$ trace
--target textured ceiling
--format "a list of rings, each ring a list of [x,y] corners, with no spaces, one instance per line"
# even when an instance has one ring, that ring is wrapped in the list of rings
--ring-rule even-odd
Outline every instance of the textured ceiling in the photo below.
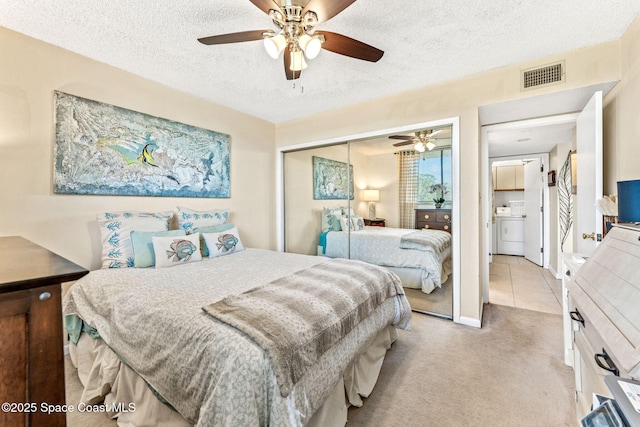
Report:
[[[640,0],[538,0],[529,2],[508,0],[399,0],[393,1],[359,0],[317,28],[346,35],[384,50],[385,54],[378,63],[368,63],[323,50],[295,83],[285,80],[282,60],[271,60],[260,41],[206,47],[196,41],[198,37],[249,30],[275,29],[269,17],[247,0],[194,0],[183,2],[172,0],[48,0],[0,0],[0,25],[147,78],[274,123],[278,123],[430,85],[455,78],[619,38],[640,12]]]

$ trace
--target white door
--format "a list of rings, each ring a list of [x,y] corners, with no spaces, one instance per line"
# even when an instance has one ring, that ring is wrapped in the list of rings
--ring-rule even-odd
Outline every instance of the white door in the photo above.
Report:
[[[526,162],[524,166],[524,190],[525,212],[524,224],[525,234],[525,258],[539,266],[543,266],[543,254],[542,250],[543,246],[543,220],[541,208],[542,206],[542,181],[541,164],[540,159],[534,159]]]
[[[575,183],[577,190],[574,221],[575,225],[574,232],[575,247],[574,252],[590,254],[595,248],[602,235],[602,215],[595,207],[596,201],[602,197],[602,92],[598,91],[592,97],[578,117],[576,125],[576,142],[577,154],[576,158],[577,170],[577,182]]]

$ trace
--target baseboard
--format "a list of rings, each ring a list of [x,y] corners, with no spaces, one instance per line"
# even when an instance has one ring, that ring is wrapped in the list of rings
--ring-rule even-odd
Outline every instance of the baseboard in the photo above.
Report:
[[[557,280],[561,280],[562,279],[562,275],[557,272],[556,272],[550,265],[548,269],[550,272]]]
[[[459,323],[464,325],[473,327],[477,328],[481,328],[481,321],[478,319],[471,318],[463,316],[460,316],[460,318]]]

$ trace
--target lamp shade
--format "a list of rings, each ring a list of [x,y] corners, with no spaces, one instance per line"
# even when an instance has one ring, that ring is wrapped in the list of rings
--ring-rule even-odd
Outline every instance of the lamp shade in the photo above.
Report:
[[[379,190],[364,190],[364,192],[363,197],[365,201],[375,202],[379,201],[380,194]]]
[[[632,180],[628,181],[620,181],[617,183],[618,197],[618,222],[625,223],[640,222],[640,180]]]

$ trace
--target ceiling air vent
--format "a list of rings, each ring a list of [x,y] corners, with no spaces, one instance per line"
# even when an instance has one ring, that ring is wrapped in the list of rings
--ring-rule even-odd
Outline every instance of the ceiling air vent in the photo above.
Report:
[[[565,80],[565,61],[560,61],[560,62],[539,67],[527,69],[521,71],[521,90],[525,90],[534,89],[564,82]]]

